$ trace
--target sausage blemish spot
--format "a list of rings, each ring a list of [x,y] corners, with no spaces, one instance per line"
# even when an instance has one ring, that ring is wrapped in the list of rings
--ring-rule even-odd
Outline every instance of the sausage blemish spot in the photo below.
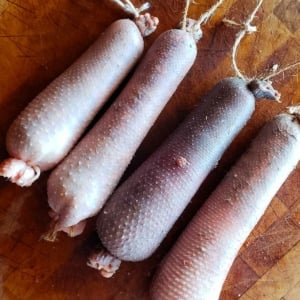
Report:
[[[175,161],[176,165],[182,168],[184,168],[187,164],[188,162],[184,157],[180,156],[179,157],[175,159]]]

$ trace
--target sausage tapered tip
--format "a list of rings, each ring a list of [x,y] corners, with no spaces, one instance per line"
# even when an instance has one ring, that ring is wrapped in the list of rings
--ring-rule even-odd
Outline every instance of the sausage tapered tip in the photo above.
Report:
[[[86,225],[86,222],[87,221],[83,220],[71,226],[63,226],[62,224],[64,220],[64,214],[60,215],[51,210],[48,215],[52,218],[52,221],[50,222],[48,230],[41,236],[41,239],[46,240],[44,241],[54,242],[57,240],[57,236],[58,232],[62,231],[66,233],[71,237],[75,237],[79,235],[83,232]]]

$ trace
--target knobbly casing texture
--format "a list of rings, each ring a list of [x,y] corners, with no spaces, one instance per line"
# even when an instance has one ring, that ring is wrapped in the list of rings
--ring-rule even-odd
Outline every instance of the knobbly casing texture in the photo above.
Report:
[[[244,80],[236,78],[229,78],[221,81],[201,100],[199,105],[186,119],[161,147],[145,162],[137,170],[133,175],[118,188],[100,214],[97,221],[97,227],[99,238],[106,249],[114,256],[122,260],[139,261],[149,257],[157,248],[171,228],[210,171],[215,167],[222,154],[245,124],[252,114],[255,107],[255,98]]]
[[[287,114],[281,114],[265,125],[248,150],[233,167],[195,216],[165,259],[160,268],[152,286],[152,300],[167,300],[171,299],[178,300],[218,300],[222,285],[238,251],[247,237],[262,215],[277,191],[297,164],[300,158],[300,126],[297,117]]]
[[[129,163],[138,147],[165,105],[175,91],[195,60],[197,50],[195,41],[190,34],[181,30],[172,29],[162,34],[154,43],[145,56],[130,80],[115,102],[95,126],[74,149],[70,154],[52,173],[48,182],[48,202],[53,211],[52,216],[54,221],[52,231],[66,230],[66,228],[75,225],[81,221],[96,214],[100,210],[107,198],[112,192]]]
[[[34,179],[34,175],[25,177],[34,166],[42,170],[46,170],[55,166],[70,150],[100,108],[113,92],[136,62],[142,53],[144,45],[142,35],[133,21],[125,19],[117,21],[110,25],[94,44],[73,64],[63,73],[58,77],[30,103],[12,124],[8,131],[6,143],[8,152],[13,159],[8,159],[0,165],[0,175],[10,177],[11,181],[21,185],[30,185]]]

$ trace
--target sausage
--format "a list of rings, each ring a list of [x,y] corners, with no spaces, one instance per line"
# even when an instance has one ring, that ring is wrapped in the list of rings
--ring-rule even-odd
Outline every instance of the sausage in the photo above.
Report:
[[[278,115],[265,125],[248,149],[228,173],[197,213],[164,260],[159,269],[152,285],[152,299],[157,300],[169,299],[192,300],[217,300],[228,272],[241,246],[266,209],[273,197],[300,160],[300,120],[299,116],[283,113]]]
[[[52,210],[50,214],[53,219],[48,233],[43,236],[48,240],[54,240],[58,231],[65,231],[72,236],[81,234],[84,224],[84,220],[97,214],[116,186],[138,147],[162,110],[183,79],[195,60],[197,50],[195,40],[191,34],[183,30],[171,29],[160,35],[153,44],[145,56],[130,80],[117,99],[105,114],[66,158],[52,173],[48,181],[48,201]]]
[[[38,95],[21,113],[12,124],[7,132],[6,143],[7,151],[11,157],[3,161],[0,165],[0,175],[9,178],[13,182],[21,186],[29,186],[39,177],[40,171],[51,169],[69,152],[98,111],[111,95],[137,61],[143,51],[144,44],[142,36],[136,24],[127,18],[112,23],[92,46],[73,64]]]
[[[256,80],[249,83],[241,79],[235,77],[222,80],[201,100],[198,106],[185,120],[160,148],[151,156],[118,188],[99,215],[97,222],[97,230],[100,241],[115,261],[121,260],[132,261],[139,261],[147,258],[155,251],[184,209],[210,171],[215,167],[224,151],[250,118],[255,108],[255,97],[269,97],[275,99],[279,96],[267,82]],[[105,268],[101,271],[105,276],[109,273],[113,274],[116,269],[110,270],[102,262],[102,253],[94,252],[88,260],[88,265],[100,269]]]

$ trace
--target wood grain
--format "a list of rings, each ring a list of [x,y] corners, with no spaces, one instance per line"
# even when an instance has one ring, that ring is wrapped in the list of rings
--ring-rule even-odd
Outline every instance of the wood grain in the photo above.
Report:
[[[118,274],[109,280],[103,278],[95,271],[85,266],[86,257],[97,240],[94,231],[94,220],[90,220],[88,228],[82,236],[72,239],[62,235],[57,243],[51,244],[39,240],[49,221],[46,197],[46,183],[49,173],[45,173],[31,188],[20,188],[0,178],[0,298],[5,300],[26,299],[84,299],[149,300],[148,287],[156,267],[194,214],[231,165],[248,145],[251,139],[265,122],[288,105],[300,103],[299,75],[300,71],[296,68],[273,79],[274,86],[282,93],[282,104],[259,101],[254,116],[225,154],[218,167],[214,170],[156,253],[148,260],[138,263],[124,263]],[[107,1],[91,0],[54,0],[44,1],[0,0],[0,159],[6,158],[5,135],[9,125],[31,99],[80,55],[110,23],[124,15]],[[299,164],[274,199],[266,212],[241,249],[224,284],[221,300],[277,299],[298,300],[300,293],[300,275],[299,271],[300,249],[300,201],[299,196],[300,167]],[[222,78],[234,75],[231,66],[230,53],[237,29],[226,27],[222,22],[224,16],[241,23],[257,1],[226,0],[215,16],[203,27],[204,35],[198,46],[199,51],[196,63],[163,112],[139,149],[124,178],[130,174],[166,137],[198,102],[200,96]],[[268,71],[275,64],[283,66],[299,60],[300,38],[300,3],[296,0],[265,0],[255,20],[259,32],[245,37],[238,53],[238,63],[242,71],[251,77]],[[161,19],[159,30],[145,41],[147,49],[155,39],[164,30],[175,27],[181,19],[184,0],[151,0],[152,12]],[[213,0],[195,0],[188,14],[195,18],[212,5]]]

